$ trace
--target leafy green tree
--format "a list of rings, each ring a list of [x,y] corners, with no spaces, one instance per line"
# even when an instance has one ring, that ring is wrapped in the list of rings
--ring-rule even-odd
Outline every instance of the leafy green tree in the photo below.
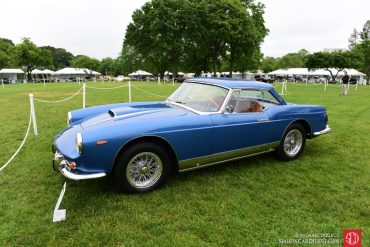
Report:
[[[11,59],[14,57],[14,45],[12,41],[8,39],[2,38],[0,38],[0,68],[10,67],[14,65],[13,60],[15,59]]]
[[[50,51],[45,50],[38,47],[28,38],[23,38],[21,43],[16,45],[15,48],[15,55],[17,63],[20,66],[24,66],[26,69],[27,77],[28,81],[31,81],[31,72],[39,66],[42,67],[46,67],[52,64],[52,57]]]
[[[368,39],[370,39],[370,20],[367,20],[363,27],[362,32],[360,34],[361,39],[364,41]]]
[[[87,56],[83,55],[80,55],[71,60],[71,65],[76,68],[80,68],[85,69],[85,73],[90,77],[92,77],[93,71],[98,71],[99,69],[100,64],[99,60],[95,59],[96,58],[91,58]]]
[[[45,46],[40,48],[43,48],[41,49],[49,50],[52,56],[52,68],[53,70],[57,70],[70,66],[70,63],[73,58],[74,58],[73,54],[69,52],[62,48],[57,48],[50,46]]]
[[[290,68],[301,68],[305,66],[305,57],[298,53],[289,53],[280,58],[278,64],[279,69],[280,68],[285,68],[283,69]]]
[[[279,62],[280,58],[268,57],[264,57],[261,62],[261,66],[260,67],[261,69],[264,73],[268,73],[272,71],[277,70],[279,67]]]
[[[234,68],[256,68],[261,57],[260,45],[268,31],[264,26],[263,13],[264,6],[253,1],[227,0],[153,0],[148,2],[140,9],[133,13],[133,21],[127,28],[124,47],[132,47],[135,53],[146,66],[153,67],[152,72],[159,72],[162,77],[166,70],[172,70],[175,75],[179,68],[185,71],[193,71],[198,74],[209,69],[210,65],[214,74],[226,60],[228,62],[230,75]]]
[[[359,43],[360,35],[360,33],[356,30],[358,29],[354,29],[354,30],[349,39],[348,38],[349,46],[348,44],[349,49],[351,49],[356,45]]]
[[[106,57],[101,60],[99,68],[99,71],[105,75],[110,75],[114,74],[114,63],[115,63],[114,59],[110,58],[111,57]]]
[[[133,21],[127,27],[124,44],[128,47],[133,47],[136,54],[145,57],[145,62],[150,63],[153,68],[163,76],[166,70],[170,68],[176,73],[178,67],[184,55],[185,48],[188,41],[185,35],[188,31],[189,26],[187,24],[191,14],[194,10],[191,6],[190,1],[184,0],[153,0],[144,4],[141,9],[136,10],[132,16]]]
[[[121,74],[122,74],[126,75],[130,73],[138,70],[141,69],[149,71],[152,71],[152,67],[148,66],[148,62],[145,60],[143,55],[137,51],[134,47],[129,45],[125,42],[122,47],[122,50],[120,55],[115,62],[114,69],[116,75]]]
[[[354,67],[366,74],[367,78],[367,84],[369,84],[370,74],[370,39],[367,39],[362,42],[354,47],[353,48],[351,52],[353,53],[354,58],[355,62],[355,66]]]
[[[234,1],[226,10],[227,15],[226,23],[227,27],[225,35],[226,39],[225,41],[226,51],[224,58],[229,62],[229,76],[232,77],[232,73],[234,66],[237,62],[239,67],[244,71],[248,69],[255,69],[255,63],[248,63],[252,61],[259,61],[259,59],[252,60],[254,56],[258,56],[259,47],[267,33],[268,32],[264,25],[263,12],[264,5],[260,4],[254,5],[254,8],[251,8],[252,2],[245,6],[239,1]],[[252,14],[251,14],[246,10],[251,10]],[[258,19],[261,22],[257,22]]]
[[[350,68],[354,66],[354,61],[352,53],[348,52],[337,51],[335,52],[318,52],[308,55],[307,54],[306,66],[308,69],[312,69],[312,70],[321,68],[329,72],[334,82],[337,77],[338,73],[346,68]],[[332,73],[334,72],[330,68],[335,68],[337,71],[336,75]]]

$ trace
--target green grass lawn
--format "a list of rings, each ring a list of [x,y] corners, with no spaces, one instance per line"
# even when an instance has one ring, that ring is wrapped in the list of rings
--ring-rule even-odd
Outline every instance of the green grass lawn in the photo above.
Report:
[[[330,233],[338,235],[342,243],[342,229],[362,229],[363,246],[370,246],[370,86],[362,86],[356,91],[351,87],[349,96],[339,96],[340,87],[330,84],[326,93],[322,85],[288,84],[288,94],[283,97],[289,102],[308,104],[318,104],[327,107],[330,125],[334,131],[330,134],[308,141],[303,155],[297,160],[290,162],[279,162],[272,153],[186,173],[177,174],[171,177],[163,188],[146,194],[128,195],[119,193],[107,179],[76,182],[68,181],[66,193],[61,208],[67,208],[67,221],[52,223],[52,216],[54,207],[65,179],[60,174],[53,171],[51,165],[52,157],[51,144],[55,135],[66,126],[67,111],[82,107],[82,98],[80,94],[67,102],[56,104],[35,103],[39,135],[34,137],[32,130],[23,148],[13,162],[0,173],[0,246],[203,246],[279,246],[279,239],[292,239],[298,234]],[[12,156],[24,137],[29,119],[29,93],[34,93],[35,99],[58,100],[68,97],[81,87],[76,83],[52,83],[45,86],[38,84],[6,85],[4,89],[0,85],[0,167]],[[87,89],[87,106],[128,101],[128,88],[112,90]],[[169,95],[177,86],[143,82],[132,82],[138,88],[160,95]],[[132,101],[162,100],[161,97],[144,93],[132,87]],[[88,85],[98,87],[113,87],[123,84],[111,83],[88,83]],[[277,90],[281,92],[281,87],[276,85]]]

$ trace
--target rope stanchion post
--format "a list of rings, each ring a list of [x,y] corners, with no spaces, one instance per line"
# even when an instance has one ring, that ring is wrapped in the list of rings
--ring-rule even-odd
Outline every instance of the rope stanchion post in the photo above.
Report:
[[[45,78],[43,78],[43,82],[44,88],[46,86],[45,83]]]
[[[1,79],[2,86],[4,89],[4,83],[3,79]]]
[[[172,81],[173,87],[175,85],[175,81],[173,76]]]
[[[160,85],[160,76],[158,76],[158,85]]]
[[[129,91],[129,101],[131,104],[131,80],[129,80],[129,85],[128,83]]]
[[[87,107],[86,106],[86,83],[83,83],[83,88],[82,86],[83,90],[83,108]]]
[[[34,133],[37,137],[38,133],[36,118],[35,113],[34,102],[34,98],[33,94],[29,94],[30,102],[31,114],[32,122],[34,130]]]

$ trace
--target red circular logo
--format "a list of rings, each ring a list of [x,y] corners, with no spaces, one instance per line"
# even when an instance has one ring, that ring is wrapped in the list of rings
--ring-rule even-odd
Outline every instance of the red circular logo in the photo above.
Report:
[[[350,232],[346,234],[345,239],[347,244],[352,245],[356,245],[359,241],[360,237],[359,236],[356,232]]]

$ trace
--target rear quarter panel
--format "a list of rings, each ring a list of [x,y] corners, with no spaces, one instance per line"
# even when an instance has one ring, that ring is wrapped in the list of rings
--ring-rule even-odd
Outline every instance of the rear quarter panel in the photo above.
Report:
[[[285,131],[291,123],[300,120],[306,121],[309,125],[311,131],[310,136],[313,137],[312,133],[322,130],[326,128],[327,120],[327,116],[325,108],[321,106],[307,105],[302,105],[288,104],[274,107],[266,109],[266,114],[268,114],[272,124],[271,141],[277,141],[281,139]]]

